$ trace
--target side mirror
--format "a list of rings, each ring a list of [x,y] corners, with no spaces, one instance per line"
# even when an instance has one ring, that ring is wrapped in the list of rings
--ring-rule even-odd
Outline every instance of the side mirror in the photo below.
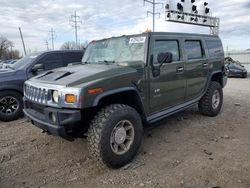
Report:
[[[157,57],[157,60],[160,65],[161,65],[165,63],[171,63],[173,61],[173,57],[172,53],[168,52],[164,53],[159,53]]]
[[[164,53],[159,53],[157,57],[157,59],[158,63],[156,64],[154,64],[153,59],[153,55],[151,55],[150,60],[150,64],[152,68],[152,73],[154,78],[155,77],[160,76],[160,72],[161,66],[165,63],[171,63],[173,61],[172,57],[173,57],[172,53],[168,52]]]
[[[39,71],[44,70],[44,65],[42,64],[37,64],[33,66],[31,70],[32,73],[35,73]]]

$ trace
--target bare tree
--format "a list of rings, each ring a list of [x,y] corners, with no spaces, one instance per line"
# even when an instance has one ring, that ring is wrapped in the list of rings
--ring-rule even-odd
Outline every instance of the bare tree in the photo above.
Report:
[[[77,44],[73,41],[67,41],[69,42],[65,42],[61,47],[61,49],[65,49],[70,50],[77,49],[84,50],[86,48],[87,42],[86,40],[83,44],[79,44],[75,45]]]
[[[13,42],[9,41],[6,37],[0,36],[0,59],[2,59],[4,54],[8,51],[9,48],[13,47]]]
[[[17,50],[7,50],[3,52],[3,58],[6,59],[19,59],[20,57],[20,52]]]

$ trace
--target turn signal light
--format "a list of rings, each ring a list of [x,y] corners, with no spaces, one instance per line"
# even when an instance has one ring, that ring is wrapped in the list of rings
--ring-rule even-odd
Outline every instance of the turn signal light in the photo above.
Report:
[[[90,94],[95,94],[103,92],[103,89],[101,88],[93,88],[95,89],[90,89],[87,91],[89,95]]]
[[[66,94],[65,97],[65,101],[68,103],[75,103],[76,101],[76,96],[72,94]]]

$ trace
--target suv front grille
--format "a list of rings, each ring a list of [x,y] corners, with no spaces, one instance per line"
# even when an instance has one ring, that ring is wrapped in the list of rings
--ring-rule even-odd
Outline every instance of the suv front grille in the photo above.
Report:
[[[49,99],[49,90],[44,88],[40,88],[26,84],[25,83],[24,90],[24,96],[28,99],[35,102],[43,104],[47,104]]]

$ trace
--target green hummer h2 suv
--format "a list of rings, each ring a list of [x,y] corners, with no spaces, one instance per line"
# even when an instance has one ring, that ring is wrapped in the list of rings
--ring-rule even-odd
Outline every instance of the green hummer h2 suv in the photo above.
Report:
[[[143,125],[155,122],[198,103],[201,114],[213,117],[220,113],[223,101],[223,88],[227,81],[224,64],[224,54],[221,41],[217,36],[189,34],[152,32],[135,35],[116,37],[91,42],[87,48],[81,63],[49,71],[26,81],[24,87],[24,113],[31,123],[43,130],[71,141],[86,133],[90,155],[95,159],[113,168],[118,168],[130,162],[136,155],[141,144],[143,132]]]

